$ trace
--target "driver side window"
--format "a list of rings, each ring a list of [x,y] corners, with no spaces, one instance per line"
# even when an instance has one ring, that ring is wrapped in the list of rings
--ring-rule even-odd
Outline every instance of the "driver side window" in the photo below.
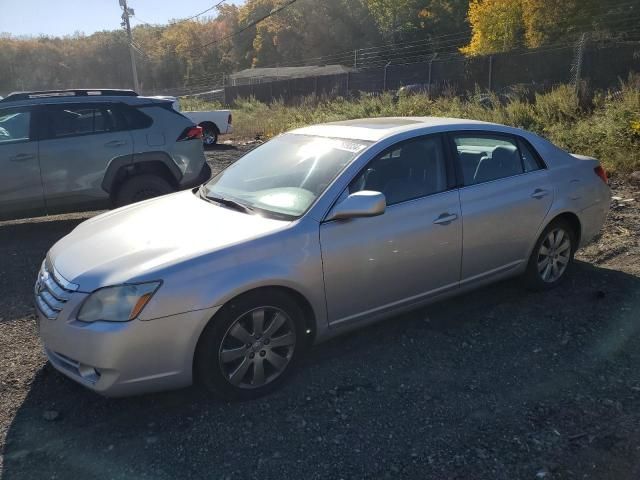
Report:
[[[379,191],[386,196],[387,206],[441,192],[447,189],[446,161],[441,136],[433,135],[403,142],[392,147],[383,152],[371,161],[367,167],[352,181],[349,187],[349,193],[365,190]]]

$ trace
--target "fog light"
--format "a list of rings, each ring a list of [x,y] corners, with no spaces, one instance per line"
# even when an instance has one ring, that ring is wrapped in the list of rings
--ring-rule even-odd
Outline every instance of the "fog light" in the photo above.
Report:
[[[78,372],[82,378],[93,382],[97,381],[100,377],[100,373],[93,367],[79,363],[78,368]]]

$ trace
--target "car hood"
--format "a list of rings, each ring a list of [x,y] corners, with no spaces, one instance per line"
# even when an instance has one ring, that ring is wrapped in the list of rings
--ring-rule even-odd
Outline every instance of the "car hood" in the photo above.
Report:
[[[286,228],[291,222],[251,215],[207,202],[190,191],[186,191],[157,198],[105,213],[85,221],[69,234],[56,243],[49,253],[49,259],[59,274],[69,281],[78,285],[83,292],[89,292],[103,286],[132,282],[158,279],[162,269],[184,260],[200,256]]]

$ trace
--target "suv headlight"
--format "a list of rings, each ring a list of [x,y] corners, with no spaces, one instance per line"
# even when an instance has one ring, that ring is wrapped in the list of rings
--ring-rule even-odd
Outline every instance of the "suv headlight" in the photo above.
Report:
[[[86,322],[103,321],[123,322],[132,320],[137,317],[161,285],[161,281],[137,284],[131,284],[102,288],[95,291],[85,300],[78,314],[78,320]]]

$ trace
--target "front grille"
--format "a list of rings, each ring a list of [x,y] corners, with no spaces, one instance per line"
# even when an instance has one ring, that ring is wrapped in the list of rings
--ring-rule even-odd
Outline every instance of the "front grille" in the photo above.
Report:
[[[46,259],[42,264],[35,285],[35,302],[38,309],[50,320],[55,320],[72,293],[78,289],[78,285],[73,284],[62,277],[51,265]]]

